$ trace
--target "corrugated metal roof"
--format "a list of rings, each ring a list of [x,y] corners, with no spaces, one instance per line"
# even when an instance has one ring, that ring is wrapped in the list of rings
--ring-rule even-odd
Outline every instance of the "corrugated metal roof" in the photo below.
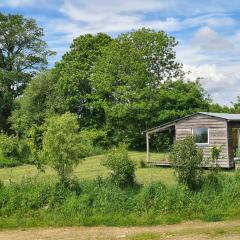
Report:
[[[240,122],[240,114],[236,114],[220,113],[204,112],[199,112],[199,113],[214,117],[222,118],[228,120],[237,121],[239,120]]]

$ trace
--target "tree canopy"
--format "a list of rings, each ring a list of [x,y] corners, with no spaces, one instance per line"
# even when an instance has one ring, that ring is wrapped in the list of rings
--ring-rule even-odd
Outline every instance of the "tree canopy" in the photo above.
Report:
[[[100,33],[94,35],[88,34],[77,37],[71,45],[70,49],[54,67],[50,72],[41,73],[33,79],[22,95],[16,102],[18,107],[13,113],[11,119],[12,127],[21,135],[34,125],[39,126],[44,123],[45,119],[54,114],[63,114],[68,111],[77,114],[79,123],[82,129],[99,129],[108,136],[106,144],[112,145],[121,142],[127,142],[131,148],[144,148],[144,136],[140,133],[146,129],[188,114],[198,111],[208,111],[210,99],[198,81],[187,81],[181,64],[176,59],[174,48],[177,44],[176,40],[162,31],[156,31],[145,28],[119,35],[114,40],[106,34]]]
[[[101,55],[102,49],[106,46],[112,41],[111,37],[103,33],[99,33],[95,35],[88,34],[80,36],[73,40],[73,42],[70,47],[70,51],[63,55],[62,60],[57,63],[53,70],[57,77],[57,81],[56,88],[57,94],[62,100],[58,107],[58,111],[61,112],[70,111],[76,113],[89,121],[90,121],[93,116],[89,117],[89,112],[86,111],[85,105],[87,101],[86,95],[92,92],[89,83],[90,76],[93,70],[95,63]],[[83,120],[83,124],[87,123]]]
[[[46,42],[42,40],[43,34],[43,29],[38,27],[35,20],[25,18],[21,15],[5,15],[0,12],[0,106],[1,104],[0,113],[1,118],[0,121],[0,128],[3,130],[8,130],[9,126],[7,122],[7,119],[10,115],[13,108],[13,102],[16,97],[20,96],[33,75],[47,66],[47,57],[54,53],[48,50]]]
[[[143,139],[141,135],[141,131],[153,126],[183,115],[187,113],[191,113],[208,107],[208,99],[199,82],[192,82],[184,81],[184,74],[181,64],[176,61],[174,48],[177,43],[173,37],[170,37],[163,32],[146,29],[139,29],[119,36],[104,49],[102,56],[95,65],[94,70],[91,76],[91,85],[92,91],[90,97],[90,107],[95,108],[102,114],[102,119],[99,123],[99,127],[103,127],[111,135],[113,142],[128,141],[132,147],[142,147],[143,143]]]

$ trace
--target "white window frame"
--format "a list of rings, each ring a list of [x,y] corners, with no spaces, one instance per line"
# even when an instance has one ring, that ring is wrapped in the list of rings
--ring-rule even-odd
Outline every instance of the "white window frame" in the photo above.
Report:
[[[207,127],[195,127],[190,129],[193,130],[191,131],[192,133],[192,138],[193,136],[193,132],[194,129],[203,128],[207,128],[208,130],[208,139],[207,143],[197,143],[196,141],[196,145],[200,146],[204,146],[209,145],[209,135],[210,137],[209,132],[209,128]]]

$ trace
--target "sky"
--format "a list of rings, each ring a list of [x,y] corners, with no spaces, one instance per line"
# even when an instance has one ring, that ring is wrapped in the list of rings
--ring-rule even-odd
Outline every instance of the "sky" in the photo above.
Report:
[[[204,88],[211,96],[213,101],[225,105],[231,105],[240,93],[240,0],[124,0],[33,0],[0,0],[0,11],[6,14],[21,14],[27,17],[31,17],[35,19],[40,27],[44,28],[45,38],[51,50],[55,50],[58,54],[53,58],[49,59],[50,66],[53,66],[54,62],[59,60],[64,53],[69,50],[69,46],[74,38],[82,34],[91,33],[104,32],[114,37],[122,33],[143,27],[166,31],[169,35],[174,36],[179,43],[175,50],[177,54],[177,60],[183,64],[185,70],[190,72],[188,76],[189,80],[195,80],[198,76]]]

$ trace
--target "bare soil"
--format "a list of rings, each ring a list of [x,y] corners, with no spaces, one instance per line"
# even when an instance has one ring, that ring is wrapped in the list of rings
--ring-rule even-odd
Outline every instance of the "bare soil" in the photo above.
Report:
[[[159,239],[174,240],[203,240],[213,239],[222,240],[240,240],[240,220],[235,220],[233,221],[229,221],[209,223],[197,221],[188,222],[172,225],[164,225],[145,227],[107,227],[103,226],[97,227],[74,227],[52,228],[37,228],[29,229],[7,230],[0,231],[0,240],[116,240],[120,239],[129,240],[155,240]]]

